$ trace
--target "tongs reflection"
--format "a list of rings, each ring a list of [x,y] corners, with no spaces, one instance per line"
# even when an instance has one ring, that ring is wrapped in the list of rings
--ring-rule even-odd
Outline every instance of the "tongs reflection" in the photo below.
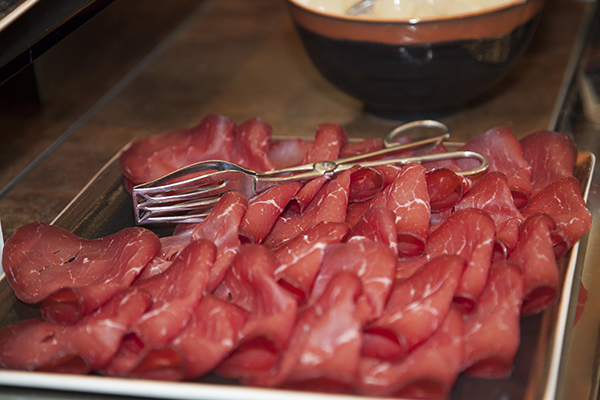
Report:
[[[438,145],[450,137],[450,129],[445,125],[435,120],[421,120],[404,124],[387,133],[383,140],[384,145],[382,149],[329,161],[325,161],[265,172],[256,172],[230,162],[218,160],[205,161],[190,165],[152,181],[135,186],[132,191],[136,224],[196,223],[203,221],[210,213],[223,194],[229,191],[237,191],[249,198],[273,186],[290,182],[305,182],[321,176],[332,177],[355,166],[370,167],[385,165],[401,165],[431,161],[465,158],[473,158],[481,162],[477,168],[456,173],[467,176],[476,175],[487,170],[488,162],[481,154],[470,151],[456,151],[397,158],[387,158],[392,155],[406,150]],[[442,133],[425,139],[403,144],[397,143],[396,138],[411,130],[423,128],[436,130]]]

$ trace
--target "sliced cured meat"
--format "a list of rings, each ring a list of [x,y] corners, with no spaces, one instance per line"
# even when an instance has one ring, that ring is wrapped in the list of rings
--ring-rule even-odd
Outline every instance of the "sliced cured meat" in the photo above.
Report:
[[[348,211],[347,222],[352,225],[356,224],[364,212],[372,207],[385,206],[391,209],[396,216],[395,222],[398,238],[398,255],[406,257],[417,255],[423,251],[429,231],[430,213],[429,197],[425,174],[425,168],[417,164],[407,164],[391,184],[386,187],[382,192],[373,199],[367,202],[360,203],[355,207],[350,207]]]
[[[435,231],[430,234],[425,255],[418,259],[399,264],[397,276],[407,276],[406,270],[413,271],[427,261],[442,255],[458,255],[467,260],[467,265],[455,295],[455,302],[461,306],[465,312],[470,312],[475,308],[479,297],[484,289],[492,259],[495,234],[495,226],[491,217],[483,211],[473,208],[454,211]]]
[[[552,218],[545,214],[534,214],[525,220],[520,230],[519,241],[515,250],[508,259],[521,267],[523,278],[523,296],[522,315],[530,315],[540,312],[555,302],[558,296],[559,286],[559,272],[555,258],[552,240],[552,232],[555,228],[555,224]]]
[[[295,213],[299,213],[303,212],[310,203],[329,179],[324,176],[313,179],[304,184],[293,197],[290,201],[287,207],[288,211]]]
[[[237,126],[231,154],[231,160],[237,164],[255,171],[269,171],[275,169],[273,161],[268,157],[272,130],[272,126],[259,118],[252,118]]]
[[[456,206],[455,209],[458,210],[469,208],[476,208],[484,211],[492,217],[496,226],[496,259],[505,259],[513,250],[516,245],[518,237],[518,230],[524,218],[515,205],[513,199],[506,176],[500,172],[490,172],[481,178]]]
[[[576,145],[571,138],[561,133],[545,130],[529,134],[520,141],[523,151],[524,156],[532,168],[532,174],[531,178],[532,186],[532,194],[535,194],[552,182],[561,177],[573,175],[578,151]]]
[[[377,168],[356,168],[351,175],[351,180],[349,192],[349,203],[359,202],[363,202],[371,199],[378,195],[385,188],[385,179],[382,173]]]
[[[51,322],[72,323],[86,314],[96,309],[121,290],[129,286],[140,272],[160,250],[161,245],[157,236],[149,230],[142,228],[126,228],[112,235],[103,238],[91,240],[84,239],[58,227],[41,223],[33,223],[20,227],[4,246],[2,264],[8,281],[18,298],[27,303],[41,303],[41,311],[43,318]]]
[[[152,260],[141,272],[136,279],[144,279],[161,273],[165,271],[169,268],[173,261],[180,252],[191,243],[191,236],[179,236],[176,235],[172,236],[160,237],[161,248],[160,252]]]
[[[322,266],[315,280],[311,294],[310,304],[317,300],[325,290],[330,280],[338,273],[342,271],[348,271],[357,275],[361,280],[365,296],[364,300],[368,302],[364,307],[371,310],[370,315],[373,319],[381,315],[391,290],[394,279],[396,263],[396,255],[383,243],[366,240],[349,243],[331,244],[325,250]]]
[[[256,195],[249,200],[247,210],[239,226],[239,233],[240,241],[244,243],[261,243],[268,234],[277,219],[291,199],[295,196],[298,191],[302,187],[301,183],[293,182],[276,186]]]
[[[566,253],[584,234],[588,232],[591,226],[591,214],[581,194],[579,181],[575,177],[569,176],[565,176],[556,180],[537,193],[531,200],[530,205],[522,213],[526,217],[536,213],[547,213],[556,221],[556,231],[553,239],[556,257],[558,259],[562,258]]]
[[[435,161],[425,161],[421,163],[427,170],[432,171],[438,169],[448,169],[455,172],[461,170],[457,163],[455,159],[448,158],[448,159],[439,160]],[[436,154],[447,153],[448,151],[444,143],[440,143],[432,149],[427,151],[419,151],[418,154]]]
[[[430,338],[401,360],[393,362],[364,357],[361,361],[360,393],[369,396],[390,396],[403,398],[442,399],[448,398],[450,392],[461,370],[464,352],[463,333],[463,322],[460,312],[452,307],[441,325]]]
[[[342,148],[340,152],[340,158],[362,154],[364,153],[381,149],[384,147],[382,138],[371,138],[369,139],[365,139],[358,141],[350,143],[346,143]]]
[[[263,242],[267,247],[272,249],[276,248],[297,235],[321,222],[344,222],[346,219],[346,212],[348,204],[348,197],[351,171],[347,170],[325,184],[306,209],[300,214],[287,210],[278,218],[271,231]]]
[[[145,379],[174,380],[191,380],[205,375],[220,363],[231,350],[237,341],[239,333],[243,327],[248,317],[248,313],[232,304],[207,295],[203,298],[192,316],[189,323],[179,335],[164,347],[152,348],[128,375],[134,377]]]
[[[395,222],[395,215],[388,207],[378,206],[370,209],[364,213],[357,223],[353,226],[348,235],[347,240],[349,242],[366,239],[386,244],[394,254],[398,254],[398,249],[397,234]]]
[[[158,178],[185,166],[201,161],[217,159],[230,160],[235,130],[235,122],[229,118],[214,114],[206,116],[196,127],[171,131],[138,139],[120,156],[120,168],[125,177],[134,185],[150,181]]]
[[[507,177],[509,186],[513,195],[514,201],[518,209],[522,209],[527,206],[532,189],[531,184],[531,167],[524,155],[521,145],[510,128],[504,126],[500,126],[489,130],[482,135],[468,141],[460,150],[467,150],[474,151],[484,156],[487,160],[489,164],[488,172],[498,171],[503,172]],[[457,161],[462,170],[470,169],[478,167],[479,161],[465,158]]]
[[[301,139],[282,139],[271,142],[269,153],[269,157],[273,162],[276,169],[286,168],[288,167],[300,165],[305,155],[312,146],[313,140]]]
[[[152,307],[134,323],[131,329],[145,346],[155,346],[164,345],[174,338],[186,325],[199,302],[208,283],[210,270],[213,265],[217,252],[213,243],[206,240],[199,240],[191,243],[181,252],[166,271],[162,273],[143,280],[135,281],[135,287],[145,290],[152,296],[153,302]]]
[[[500,261],[491,266],[488,282],[480,300],[478,308],[472,313],[464,317],[464,333],[465,355],[464,365],[465,373],[476,376],[490,378],[505,378],[511,375],[513,367],[513,361],[520,343],[520,322],[523,291],[523,281],[519,267],[509,261]]]
[[[279,264],[274,274],[276,281],[296,297],[299,303],[303,302],[309,295],[316,277],[320,269],[326,247],[330,244],[342,242],[350,227],[344,223],[321,223],[299,235],[298,235],[273,252]]]
[[[431,211],[436,213],[452,209],[463,196],[465,192],[462,179],[458,175],[448,168],[440,168],[427,171],[426,176],[427,187]]]
[[[239,237],[239,229],[248,207],[248,201],[243,195],[237,192],[227,192],[221,198],[207,219],[196,225],[191,232],[191,236],[193,240],[205,239],[214,243],[217,249],[217,256],[214,264],[210,271],[210,277],[207,288],[207,292],[212,292],[221,281],[223,277],[233,260],[241,243]]]
[[[364,327],[364,335],[363,354],[367,357],[385,360],[398,360],[420,344],[428,339],[442,323],[451,306],[454,296],[466,264],[464,258],[454,255],[438,257],[428,262],[408,279],[396,281],[382,316]]]
[[[288,347],[274,374],[265,376],[253,383],[263,386],[277,386],[292,389],[308,389],[312,391],[347,393],[351,392],[358,378],[362,336],[361,328],[365,317],[357,306],[357,300],[361,294],[361,282],[354,274],[347,272],[340,272],[333,277],[315,304],[299,312],[298,320]]]
[[[274,280],[273,274],[277,266],[277,262],[273,254],[262,245],[244,244],[240,249],[224,279],[215,292],[215,296],[222,299],[230,299],[232,303],[249,312],[250,316],[241,332],[240,337],[232,353],[217,367],[216,372],[225,377],[240,379],[242,383],[251,382],[255,377],[268,373],[276,364],[287,345],[295,324],[297,312],[297,300]]]
[[[318,125],[312,145],[302,160],[302,164],[310,164],[322,161],[334,160],[339,158],[340,151],[347,142],[348,140],[346,133],[340,125],[335,123],[323,123]]]
[[[93,313],[87,315],[72,325],[59,325],[39,319],[25,320],[0,329],[0,367],[10,369],[18,369],[34,371],[48,371],[68,373],[87,373],[103,367],[110,361],[117,351],[124,335],[130,326],[151,304],[151,297],[141,290],[127,289],[118,294]]]

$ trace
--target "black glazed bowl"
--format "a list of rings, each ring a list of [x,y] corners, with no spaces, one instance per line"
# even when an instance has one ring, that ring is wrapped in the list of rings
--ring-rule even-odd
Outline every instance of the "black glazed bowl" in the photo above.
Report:
[[[323,76],[341,90],[363,102],[367,110],[373,112],[399,114],[416,114],[457,109],[488,92],[506,76],[524,52],[537,26],[545,0],[528,0],[474,13],[424,19],[388,20],[328,13],[307,7],[297,0],[286,0],[290,14],[303,44],[311,60]]]

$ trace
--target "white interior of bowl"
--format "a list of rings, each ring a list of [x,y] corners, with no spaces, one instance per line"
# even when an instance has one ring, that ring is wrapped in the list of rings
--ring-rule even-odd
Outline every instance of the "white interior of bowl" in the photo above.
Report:
[[[344,14],[346,11],[361,0],[288,0],[292,3],[316,13],[344,19],[354,19],[387,22],[400,22],[413,23],[438,20],[457,19],[471,17],[481,14],[491,13],[527,2],[529,0],[374,0],[370,15],[357,15],[353,16]]]

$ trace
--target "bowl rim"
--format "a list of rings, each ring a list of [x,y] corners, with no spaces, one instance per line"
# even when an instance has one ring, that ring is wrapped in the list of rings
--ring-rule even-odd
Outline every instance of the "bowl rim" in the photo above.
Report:
[[[461,20],[494,14],[495,13],[503,12],[509,9],[525,5],[534,0],[514,0],[504,4],[492,7],[486,8],[482,10],[456,14],[444,15],[433,17],[392,18],[371,18],[363,16],[341,14],[327,11],[320,10],[316,8],[308,6],[298,0],[285,0],[289,3],[302,9],[307,12],[317,15],[330,18],[337,20],[342,20],[367,23],[370,24],[403,24],[412,25],[432,23]]]

